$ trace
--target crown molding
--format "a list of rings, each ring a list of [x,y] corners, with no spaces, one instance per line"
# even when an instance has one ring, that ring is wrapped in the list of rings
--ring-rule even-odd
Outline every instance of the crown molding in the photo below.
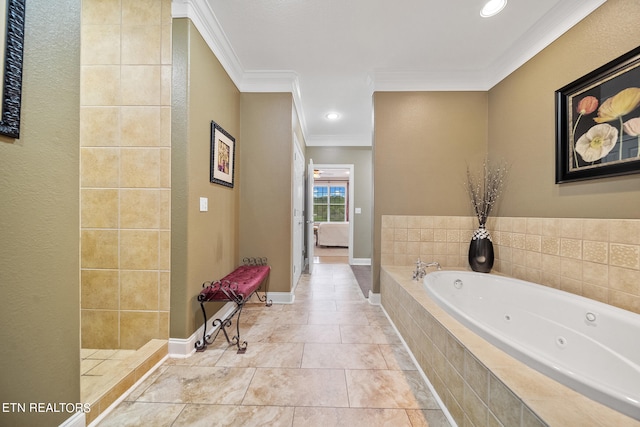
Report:
[[[172,18],[187,18],[192,21],[209,47],[240,92],[288,92],[292,93],[295,108],[297,112],[303,135],[306,141],[307,128],[301,100],[298,75],[294,71],[282,70],[245,70],[209,4],[206,0],[172,0]]]
[[[607,0],[572,0],[559,2],[504,54],[485,71],[485,76],[493,76],[487,79],[487,90],[494,86],[520,67],[560,37],[603,4]]]
[[[172,18],[186,18],[190,19],[198,30],[205,41],[236,86],[240,88],[244,74],[244,70],[239,59],[222,29],[217,19],[210,6],[206,0],[172,0]]]
[[[532,58],[607,1],[605,0],[573,0],[560,2],[541,19],[503,55],[485,69],[460,71],[451,70],[439,72],[428,71],[395,69],[375,70],[371,76],[373,91],[487,91],[497,84]]]

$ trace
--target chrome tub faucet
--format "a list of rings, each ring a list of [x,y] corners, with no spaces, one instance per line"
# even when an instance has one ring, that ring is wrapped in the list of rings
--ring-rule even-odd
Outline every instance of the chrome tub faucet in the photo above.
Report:
[[[419,259],[416,262],[416,269],[413,273],[413,280],[421,280],[427,273],[426,274],[426,269],[430,267],[437,267],[437,270],[441,270],[441,267],[439,263],[435,261],[427,263],[423,262]]]

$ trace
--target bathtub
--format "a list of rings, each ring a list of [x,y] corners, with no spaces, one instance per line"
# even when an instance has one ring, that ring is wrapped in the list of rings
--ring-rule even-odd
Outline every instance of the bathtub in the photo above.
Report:
[[[640,315],[562,291],[529,282],[501,276],[463,271],[438,271],[426,275],[423,283],[429,296],[446,311],[464,325],[494,345],[533,368],[582,394],[640,421]]]

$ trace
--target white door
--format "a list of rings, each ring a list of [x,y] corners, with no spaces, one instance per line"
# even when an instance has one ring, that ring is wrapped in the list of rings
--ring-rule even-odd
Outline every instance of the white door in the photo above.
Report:
[[[307,251],[308,271],[311,275],[313,271],[314,253],[315,240],[314,229],[313,201],[314,179],[314,169],[313,160],[310,159],[307,172],[307,201],[305,213],[307,228]]]
[[[292,232],[293,246],[292,250],[293,278],[293,285],[296,286],[304,267],[304,249],[305,227],[304,207],[305,173],[305,160],[296,137],[294,137],[294,158],[293,201],[293,228]]]

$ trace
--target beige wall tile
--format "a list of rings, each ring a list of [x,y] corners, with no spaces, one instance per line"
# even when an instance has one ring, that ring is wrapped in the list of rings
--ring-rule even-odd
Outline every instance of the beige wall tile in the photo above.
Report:
[[[85,189],[81,191],[81,222],[85,228],[118,228],[118,190],[114,189]]]
[[[395,224],[395,221],[393,216],[385,215],[383,215],[381,219],[381,225],[382,229],[394,228]]]
[[[141,190],[135,189],[122,189],[120,192],[120,227],[125,228],[142,228],[147,229],[158,228],[160,224],[160,190],[152,189],[145,189]]]
[[[154,25],[162,23],[162,2],[155,0],[122,0],[122,23],[125,25]]]
[[[527,232],[527,218],[523,218],[519,217],[517,218],[513,218],[512,221],[512,232],[520,234],[526,234]]]
[[[590,284],[585,282],[582,287],[583,291],[583,296],[591,299],[605,303],[609,303],[609,288]]]
[[[561,226],[560,233],[560,237],[567,238],[578,239],[582,239],[583,235],[582,230],[582,225],[583,223],[581,219],[569,219],[565,218],[560,220]]]
[[[520,233],[512,233],[511,236],[511,245],[513,248],[520,249],[525,249],[526,247],[526,234]]]
[[[120,268],[125,269],[157,270],[159,267],[159,232],[151,230],[122,230],[120,233]]]
[[[608,258],[609,246],[607,242],[597,241],[583,241],[583,258],[585,261],[598,262],[596,263],[607,264],[608,262]]]
[[[142,187],[149,188],[158,188],[160,181],[160,150],[156,149],[133,148],[131,149],[122,149],[120,166],[121,170],[121,186],[129,188],[138,188]]]
[[[541,252],[542,248],[542,237],[538,234],[527,234],[525,240],[525,249],[528,251]]]
[[[527,226],[526,233],[529,235],[542,235],[542,226],[543,220],[540,218],[527,218]]]
[[[94,146],[95,147],[117,147],[120,143],[120,107],[94,107],[88,106],[80,108],[80,145],[84,147]]]
[[[120,273],[120,310],[159,310],[159,273],[156,271],[134,271],[122,270]]]
[[[576,259],[582,259],[582,240],[572,239],[566,238],[562,238],[560,244],[561,256]]]
[[[84,88],[81,91],[81,106],[114,106],[119,104],[121,99],[121,81],[120,66],[116,65],[86,65],[81,67],[81,86]]]
[[[108,269],[118,269],[118,230],[83,230],[81,233],[81,243],[82,247],[81,264],[81,268]]]
[[[83,310],[81,312],[81,344],[82,348],[112,349],[119,348],[118,323],[118,311],[94,310]]]
[[[159,236],[160,240],[159,245],[159,268],[162,270],[171,270],[171,231],[160,231]]]
[[[161,64],[172,64],[172,26],[169,22],[169,24],[163,24],[161,31]]]
[[[163,151],[170,153],[171,141],[171,107],[162,106],[160,109],[160,129],[159,146],[169,148]],[[170,105],[170,99],[168,103],[163,101],[163,105]]]
[[[520,419],[522,403],[506,386],[493,375],[490,376],[490,392],[489,409],[493,412],[503,425],[508,426],[513,426],[520,425]]]
[[[120,63],[120,33],[121,29],[120,25],[82,25],[81,65],[112,65]]]
[[[561,220],[556,218],[543,218],[542,221],[542,235],[550,237],[561,237],[561,230],[562,226],[561,224]]]
[[[125,349],[137,349],[152,339],[158,337],[159,333],[159,312],[154,312],[120,311],[120,348]]]
[[[583,237],[585,240],[606,242],[609,241],[609,232],[610,224],[612,224],[611,220],[597,219],[583,219]]]
[[[640,313],[640,296],[626,293],[615,290],[609,290],[609,304],[619,307],[623,309],[637,313]]]
[[[159,25],[122,25],[122,64],[148,64],[153,65],[161,63],[162,33],[162,27]]]
[[[542,236],[541,241],[541,249],[543,253],[553,255],[560,255],[560,238],[558,237],[546,236]]]
[[[85,188],[89,187],[108,188],[118,187],[119,181],[119,149],[115,148],[96,148],[90,147],[88,148],[81,148],[81,187]]]
[[[608,287],[609,275],[609,269],[608,265],[600,263],[590,262],[583,262],[583,274],[584,282],[590,284],[604,287]]]
[[[119,306],[119,275],[117,270],[81,270],[81,308],[86,309],[106,309],[117,310]]]
[[[171,191],[164,189],[160,191],[160,229],[165,229],[167,230],[171,228]]]
[[[633,244],[637,245],[640,244],[640,221],[636,220],[611,220],[610,227],[610,242],[615,243]]]
[[[159,310],[164,311],[169,311],[170,307],[171,278],[171,272],[160,272],[159,275],[159,303],[158,301]]]
[[[161,66],[157,65],[126,65],[121,67],[122,105],[142,105],[160,105],[161,93]]]
[[[640,269],[640,246],[617,244],[612,243],[610,246],[610,260],[611,264],[616,266],[634,269]]]
[[[82,24],[121,24],[120,1],[122,0],[112,0],[90,1],[84,0],[82,3]]]
[[[613,266],[609,266],[609,288],[636,295],[640,295],[640,271],[638,270],[624,268]]]
[[[121,146],[138,147],[153,147],[161,145],[161,113],[160,108],[156,106],[150,107],[122,107],[122,119]]]

